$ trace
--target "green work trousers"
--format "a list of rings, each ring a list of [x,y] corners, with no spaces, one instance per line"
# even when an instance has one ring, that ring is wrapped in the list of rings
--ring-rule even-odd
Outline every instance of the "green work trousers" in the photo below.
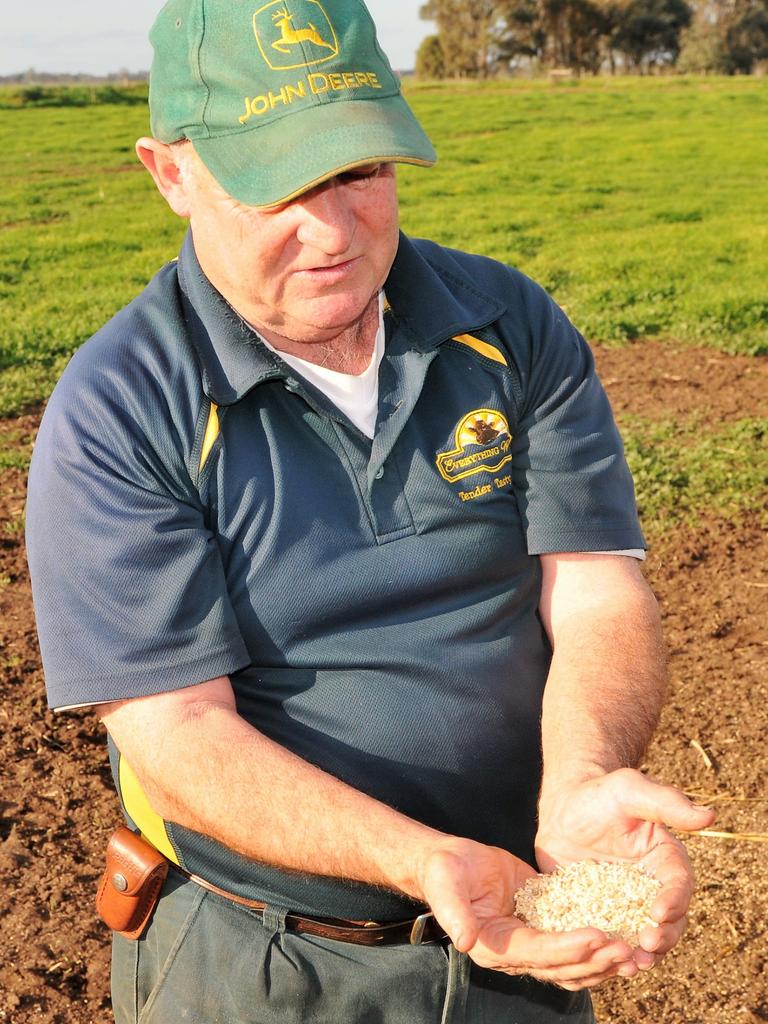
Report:
[[[139,941],[130,941],[115,933],[113,945],[112,996],[116,1024],[450,1024],[595,1024],[588,994],[572,993],[528,979],[480,969],[449,945],[365,947],[286,931],[284,908],[267,908],[263,916],[222,898],[171,872],[149,927]]]

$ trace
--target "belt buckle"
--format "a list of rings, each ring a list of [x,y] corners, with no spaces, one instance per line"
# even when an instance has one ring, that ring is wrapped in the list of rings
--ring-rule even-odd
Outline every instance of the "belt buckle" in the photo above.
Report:
[[[409,939],[410,944],[417,945],[424,943],[424,936],[429,920],[434,918],[433,912],[426,912],[415,918],[412,926]]]

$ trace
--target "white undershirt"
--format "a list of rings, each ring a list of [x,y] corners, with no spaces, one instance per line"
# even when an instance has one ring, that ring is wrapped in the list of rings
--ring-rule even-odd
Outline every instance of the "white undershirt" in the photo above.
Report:
[[[379,292],[379,323],[371,359],[365,370],[356,375],[333,370],[277,349],[259,335],[268,347],[279,355],[282,360],[300,373],[302,377],[318,389],[364,434],[371,440],[374,436],[378,405],[378,371],[384,350],[383,293]]]
[[[297,371],[320,391],[356,426],[371,440],[374,436],[378,404],[378,371],[384,350],[384,324],[383,320],[384,302],[383,292],[379,292],[379,324],[373,352],[368,366],[361,374],[355,375],[332,370],[275,348],[260,335],[265,344],[283,360]],[[641,549],[628,549],[619,551],[597,552],[585,552],[591,554],[625,555],[643,560],[646,553]]]

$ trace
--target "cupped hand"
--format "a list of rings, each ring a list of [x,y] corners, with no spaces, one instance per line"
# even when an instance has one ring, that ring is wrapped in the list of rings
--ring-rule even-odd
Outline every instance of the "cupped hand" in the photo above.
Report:
[[[447,838],[426,860],[421,879],[422,895],[457,949],[468,954],[477,965],[511,974],[527,974],[570,990],[594,986],[614,974],[625,973],[632,951],[626,943],[610,939],[599,930],[590,928],[561,933],[545,933],[528,927],[515,917],[514,896],[526,880],[536,874],[533,868],[506,851],[467,840]]]
[[[654,924],[643,929],[631,958],[638,969],[648,969],[681,938],[686,926],[686,915],[694,887],[693,873],[686,851],[669,829],[692,831],[707,827],[715,819],[713,810],[694,805],[677,789],[657,783],[633,769],[621,769],[568,786],[544,788],[540,809],[540,822],[536,842],[537,861],[542,871],[548,872],[559,866],[587,859],[628,861],[643,865],[662,885],[649,912]],[[618,973],[632,974],[632,966],[628,966]]]

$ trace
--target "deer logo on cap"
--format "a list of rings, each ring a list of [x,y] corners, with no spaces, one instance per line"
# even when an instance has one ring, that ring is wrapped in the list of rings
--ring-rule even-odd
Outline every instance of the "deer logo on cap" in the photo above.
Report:
[[[339,43],[331,21],[319,0],[293,0],[294,13],[290,13],[284,0],[273,0],[255,12],[253,19],[254,34],[265,62],[272,70],[284,70],[312,66],[334,58],[339,55]]]

